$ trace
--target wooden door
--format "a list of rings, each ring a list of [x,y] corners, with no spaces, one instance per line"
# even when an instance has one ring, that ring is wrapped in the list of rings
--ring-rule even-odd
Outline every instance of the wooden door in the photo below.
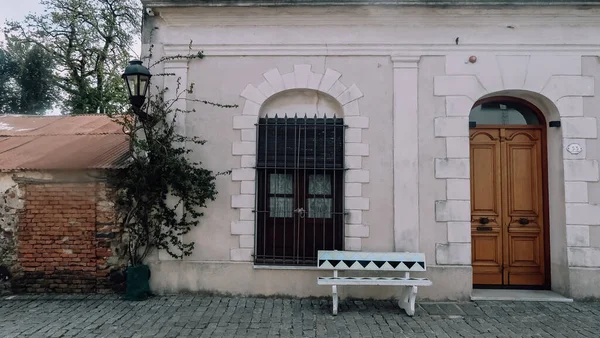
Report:
[[[471,129],[471,188],[473,285],[514,285],[543,286],[545,281],[544,202],[543,193],[542,128],[533,126],[519,126],[501,127],[485,126]]]

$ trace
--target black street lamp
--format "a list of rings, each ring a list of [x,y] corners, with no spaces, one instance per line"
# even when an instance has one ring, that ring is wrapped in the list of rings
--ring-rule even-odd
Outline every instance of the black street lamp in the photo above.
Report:
[[[141,111],[141,108],[145,101],[151,75],[150,71],[144,66],[140,60],[132,60],[126,68],[124,72],[121,76],[126,83],[129,94],[130,102],[133,107],[136,114],[140,115]]]

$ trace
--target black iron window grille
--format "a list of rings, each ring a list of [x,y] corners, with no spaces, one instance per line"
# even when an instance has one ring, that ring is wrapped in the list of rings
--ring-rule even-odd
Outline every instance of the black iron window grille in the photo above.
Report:
[[[345,127],[341,118],[280,117],[260,118],[257,130],[257,194],[255,264],[292,265],[312,265],[316,264],[318,250],[342,250],[344,235],[344,133]]]

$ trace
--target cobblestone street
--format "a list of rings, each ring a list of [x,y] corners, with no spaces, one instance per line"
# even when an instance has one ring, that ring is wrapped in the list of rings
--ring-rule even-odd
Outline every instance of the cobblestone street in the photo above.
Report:
[[[323,299],[239,298],[185,295],[157,297],[141,302],[127,302],[115,295],[92,295],[88,296],[66,295],[20,295],[0,298],[0,338],[17,337],[569,337],[598,337],[600,330],[600,302],[551,303],[527,302],[420,303],[415,316],[410,318],[391,301],[341,301],[339,316],[331,316],[331,300]]]

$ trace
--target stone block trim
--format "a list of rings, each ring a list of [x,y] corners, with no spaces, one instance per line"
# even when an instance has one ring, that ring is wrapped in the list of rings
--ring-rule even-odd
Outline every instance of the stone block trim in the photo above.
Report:
[[[254,249],[255,198],[256,128],[262,104],[274,95],[286,90],[297,89],[310,89],[319,91],[336,99],[342,108],[347,129],[345,135],[345,167],[348,169],[345,174],[346,189],[345,194],[346,211],[345,226],[346,236],[344,249],[357,251],[362,249],[362,239],[369,236],[369,226],[362,223],[362,212],[370,209],[369,199],[363,196],[362,184],[370,182],[369,171],[362,168],[362,158],[368,156],[370,152],[369,144],[363,142],[362,130],[369,128],[369,117],[361,116],[359,101],[364,95],[356,84],[347,85],[342,82],[342,74],[329,68],[322,74],[313,72],[310,64],[299,64],[293,66],[293,71],[283,74],[276,67],[263,73],[264,81],[256,85],[248,83],[240,95],[245,99],[241,113],[234,116],[232,128],[240,131],[240,139],[231,143],[232,155],[240,157],[240,167],[232,170],[232,181],[240,184],[240,193],[231,197],[231,207],[239,210],[239,219],[235,219],[231,224],[231,234],[238,237],[237,246],[230,248],[230,261],[252,261]]]
[[[258,116],[260,109],[260,105],[248,100],[247,100],[244,105],[242,115],[257,116]]]
[[[471,221],[471,208],[469,200],[461,201],[463,200],[442,200],[436,202],[435,211],[436,221],[442,222],[455,221]]]
[[[571,247],[590,247],[590,227],[583,225],[568,225],[567,228],[567,245]]]
[[[600,248],[584,247],[568,247],[568,254],[569,266],[576,267],[600,267]]]
[[[251,221],[254,223],[255,218],[254,211],[253,209],[247,209],[241,208],[243,209],[239,209],[239,217],[240,221]]]
[[[360,114],[358,99],[343,106],[344,113],[344,117],[355,116],[361,115]]]
[[[253,208],[255,207],[254,203],[255,195],[253,194],[241,194],[239,195],[235,195],[231,196],[232,198],[231,207],[234,208]]]
[[[464,96],[446,96],[446,115],[450,117],[450,116],[457,117],[468,117],[471,109],[474,103],[474,101],[468,97]]]
[[[470,180],[466,179],[446,179],[446,184],[447,200],[470,200]]]
[[[362,210],[348,210],[346,217],[346,221],[345,219],[346,224],[362,224]]]
[[[362,130],[359,128],[347,128],[345,132],[345,142],[348,143],[361,143],[362,141]]]
[[[468,117],[473,104],[482,97],[504,90],[523,90],[541,94],[554,103],[558,109],[562,124],[563,147],[568,255],[569,266],[593,267],[600,266],[599,253],[590,244],[591,229],[600,223],[600,206],[588,203],[588,182],[598,182],[600,178],[598,161],[589,159],[586,152],[585,139],[598,139],[597,120],[593,117],[584,117],[583,97],[593,96],[595,91],[593,78],[581,75],[581,57],[576,55],[500,55],[485,52],[479,54],[476,63],[468,63],[469,53],[455,53],[446,56],[446,75],[434,77],[434,95],[445,97],[446,116],[436,118],[434,131],[437,138],[444,138],[446,142],[446,158],[435,158],[435,178],[446,180],[447,200],[435,202],[436,221],[447,222],[448,243],[438,243],[436,249],[436,264],[470,264],[470,243],[460,243],[466,240],[467,225],[470,220],[469,196],[467,189],[470,185],[470,177]],[[584,144],[584,150],[578,154],[569,154],[565,148],[572,143]]]
[[[235,221],[231,223],[231,233],[237,235],[253,235],[254,233],[254,222],[252,221]]]
[[[437,96],[465,96],[474,101],[486,94],[486,90],[479,82],[476,76],[470,75],[465,76],[436,76],[434,79],[434,94]]]
[[[365,238],[369,237],[369,232],[370,230],[368,226],[361,225],[355,224],[347,224],[345,227],[345,233],[347,237],[354,237]]]
[[[563,150],[562,152],[564,160],[585,160],[587,157],[587,139],[571,138],[567,138],[563,137]],[[571,147],[576,145],[582,146],[579,153],[575,152],[570,152]]]
[[[471,243],[471,222],[448,222],[448,242],[453,243]]]
[[[254,247],[254,235],[243,235],[239,237],[240,241],[240,248],[244,248],[253,249]]]
[[[446,156],[449,158],[469,158],[470,154],[469,153],[469,147],[470,141],[469,137],[446,137]]]
[[[587,182],[565,182],[565,201],[568,203],[588,203],[588,186]]]
[[[245,168],[243,169],[233,169],[232,172],[232,181],[254,181],[255,177],[255,171],[252,169]]]
[[[598,162],[595,160],[564,160],[564,177],[566,182],[573,181],[598,182],[600,178],[600,174]]]
[[[259,105],[261,105],[266,99],[267,98],[264,93],[262,93],[259,89],[250,84],[249,83],[242,93],[241,96],[246,99]]]
[[[572,97],[594,96],[594,81],[593,77],[587,76],[575,76],[555,75],[551,77],[542,90],[541,93],[553,101],[557,101],[564,97]]]
[[[584,116],[583,101],[583,97],[579,96],[568,96],[560,99],[556,101],[556,105],[562,116],[568,117],[575,116]]]
[[[600,205],[596,205],[585,203],[566,203],[566,223],[569,225],[594,225],[599,226],[598,222],[600,219]]]
[[[231,261],[245,261],[249,262],[253,261],[253,255],[254,249],[248,248],[239,248],[237,249],[231,249],[230,252],[230,257]]]
[[[358,237],[350,237],[346,236],[345,241],[345,250],[350,251],[361,251],[362,247],[362,239]]]
[[[585,139],[583,138],[595,139],[598,137],[597,128],[597,123],[596,118],[592,117],[573,117],[571,118],[561,118],[562,129],[564,138],[576,138]]]
[[[447,158],[439,159],[439,158],[435,160],[435,177],[445,179],[470,179],[470,164],[468,158],[460,159],[453,159]]]
[[[471,265],[471,247],[470,243],[454,243],[442,244],[438,243],[436,246],[436,264],[441,265]]]
[[[443,117],[434,119],[434,128],[436,137],[461,137],[468,136],[468,117]]]

